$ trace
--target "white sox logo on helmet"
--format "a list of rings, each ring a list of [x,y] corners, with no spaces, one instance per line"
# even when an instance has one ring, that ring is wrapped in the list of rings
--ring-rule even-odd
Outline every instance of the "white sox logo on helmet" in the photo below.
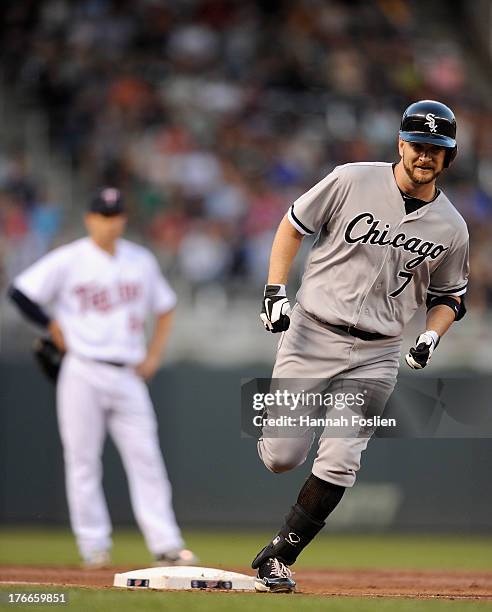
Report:
[[[435,118],[435,114],[429,112],[426,116],[426,120],[428,120],[424,123],[429,127],[430,132],[434,133],[437,131],[437,127]]]

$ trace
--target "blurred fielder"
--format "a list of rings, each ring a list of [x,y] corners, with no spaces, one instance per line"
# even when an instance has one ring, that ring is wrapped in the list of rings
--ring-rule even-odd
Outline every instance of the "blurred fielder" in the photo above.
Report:
[[[120,238],[127,222],[122,196],[116,188],[104,188],[92,200],[85,220],[88,236],[52,251],[18,276],[10,289],[10,297],[30,320],[48,330],[55,347],[46,342],[40,359],[55,361],[47,369],[57,381],[57,414],[64,452],[67,494],[71,523],[84,564],[88,567],[99,567],[110,563],[111,525],[102,487],[102,450],[108,430],[120,454],[127,475],[134,514],[148,546],[158,565],[193,565],[197,559],[184,546],[171,503],[171,489],[159,447],[156,418],[145,381],[156,373],[169,334],[176,295],[161,274],[156,260],[147,249]],[[156,322],[148,350],[145,343],[144,324],[149,314],[155,316]],[[59,375],[56,360],[63,353]]]
[[[267,330],[281,333],[273,375],[277,379],[332,379],[348,377],[378,381],[387,399],[395,384],[399,363],[402,329],[422,303],[427,305],[426,328],[405,356],[407,365],[416,370],[426,367],[441,338],[453,322],[466,314],[463,299],[467,287],[468,267],[468,231],[464,220],[436,184],[436,179],[456,156],[456,123],[452,110],[439,102],[424,100],[410,105],[403,114],[398,145],[400,160],[397,164],[374,162],[346,164],[335,169],[293,204],[279,226],[272,248],[268,280],[264,295],[261,318]],[[258,554],[251,565],[257,570],[256,587],[258,591],[290,591],[296,587],[289,567],[324,525],[326,519],[340,501],[346,488],[354,485],[362,453],[370,438],[355,427],[348,437],[321,437],[312,471],[279,532]],[[312,435],[285,438],[270,436],[267,427],[258,443],[258,452],[266,467],[274,472],[284,472],[304,463],[313,441]],[[317,233],[317,239],[311,251],[292,314],[286,294],[286,285],[290,268],[304,236]]]

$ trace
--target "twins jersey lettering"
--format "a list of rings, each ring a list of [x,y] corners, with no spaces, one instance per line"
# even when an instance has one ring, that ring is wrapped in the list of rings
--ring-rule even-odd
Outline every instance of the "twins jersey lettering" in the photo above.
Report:
[[[92,308],[104,312],[110,311],[121,305],[133,302],[137,300],[142,291],[142,287],[141,283],[120,283],[111,289],[107,288],[101,288],[96,285],[81,285],[73,289],[75,293],[80,299],[80,312],[84,312]]]
[[[399,336],[403,328],[429,294],[435,296],[449,295],[462,296],[466,291],[469,268],[468,255],[468,233],[465,221],[441,191],[435,200],[407,215],[402,197],[394,178],[392,164],[375,162],[345,164],[336,168],[309,191],[294,202],[288,213],[289,220],[298,231],[304,234],[319,234],[310,254],[297,300],[306,311],[332,324],[348,325],[390,336]]]
[[[156,259],[147,249],[123,239],[118,241],[114,257],[102,250],[89,238],[84,238],[53,250],[16,278],[13,285],[33,301],[48,308],[52,305],[52,313],[61,326],[69,351],[79,356],[93,359],[123,362],[133,366],[144,359],[146,352],[144,325],[147,315],[165,313],[176,305],[176,295],[161,274]]]

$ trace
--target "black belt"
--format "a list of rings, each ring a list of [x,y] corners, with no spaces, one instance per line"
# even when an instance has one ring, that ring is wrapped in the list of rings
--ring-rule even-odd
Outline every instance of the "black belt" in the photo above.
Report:
[[[313,319],[329,328],[333,328],[344,332],[354,337],[364,340],[368,341],[384,339],[389,338],[389,336],[374,332],[370,332],[356,328],[356,327],[344,325],[337,325],[329,323],[312,314],[313,313],[308,313]]]
[[[103,360],[95,359],[96,362],[109,365],[116,367],[123,368],[121,367],[125,367],[128,365],[126,363],[109,361],[107,360]]]

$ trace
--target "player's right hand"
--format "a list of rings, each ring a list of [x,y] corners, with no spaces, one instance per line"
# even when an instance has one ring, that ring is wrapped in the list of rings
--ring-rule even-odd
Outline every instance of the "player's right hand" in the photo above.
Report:
[[[291,309],[289,301],[286,295],[286,290],[285,285],[266,285],[265,288],[260,317],[266,330],[275,333],[286,331],[289,327],[290,323],[290,315]]]

